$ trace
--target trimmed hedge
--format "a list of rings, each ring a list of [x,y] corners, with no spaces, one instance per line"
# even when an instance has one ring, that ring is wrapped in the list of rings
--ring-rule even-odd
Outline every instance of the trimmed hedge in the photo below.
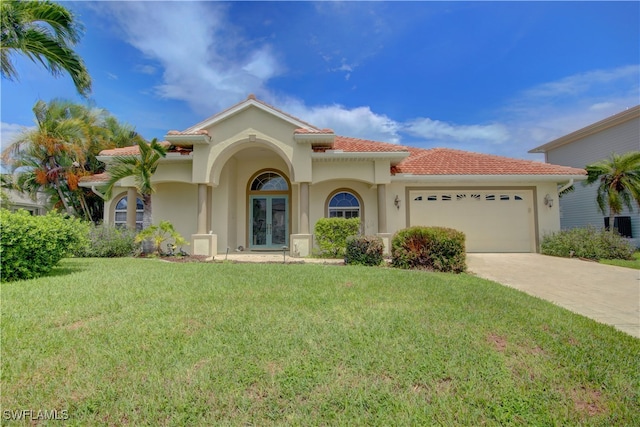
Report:
[[[346,241],[348,237],[358,235],[360,228],[360,218],[354,218],[346,219],[344,218],[321,218],[316,223],[314,228],[315,238],[317,244],[320,252],[319,255],[324,257],[337,258],[344,257],[346,248]]]
[[[347,238],[346,243],[345,264],[372,266],[377,266],[381,264],[383,260],[384,244],[381,238],[376,236],[352,236]]]
[[[603,259],[614,259],[631,260],[636,248],[628,241],[616,233],[612,233],[603,229],[599,230],[592,226],[563,230],[544,236],[541,245],[541,253],[547,255],[565,257],[576,257],[596,260]]]
[[[39,277],[47,273],[63,258],[73,253],[86,244],[88,229],[88,224],[73,218],[67,218],[55,212],[51,212],[44,216],[32,216],[26,211],[22,210],[12,213],[7,210],[0,210],[0,221],[2,228],[0,237],[1,280],[5,282]]]
[[[453,229],[441,227],[425,227],[417,226],[397,231],[392,240],[392,266],[407,269],[423,269],[432,271],[460,273],[466,271],[465,237],[464,233]]]

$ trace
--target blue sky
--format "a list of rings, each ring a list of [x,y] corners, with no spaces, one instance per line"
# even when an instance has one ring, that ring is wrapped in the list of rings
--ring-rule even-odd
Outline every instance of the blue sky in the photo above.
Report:
[[[316,126],[333,128],[337,134],[422,147],[447,147],[479,152],[540,160],[540,155],[526,154],[529,149],[640,103],[640,2],[155,2],[106,2],[64,2],[85,26],[85,33],[76,50],[84,58],[94,82],[90,102],[134,126],[146,139],[161,138],[170,130],[182,130],[242,100],[251,94]],[[68,77],[54,78],[28,60],[15,56],[20,81],[2,80],[1,97],[2,146],[20,130],[33,124],[32,106],[40,99],[63,98],[81,102]]]

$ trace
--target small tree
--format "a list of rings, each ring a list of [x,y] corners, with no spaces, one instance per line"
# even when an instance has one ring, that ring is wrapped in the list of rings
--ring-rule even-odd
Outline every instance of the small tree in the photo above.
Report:
[[[632,151],[620,155],[613,152],[609,158],[586,166],[588,177],[584,184],[589,185],[599,182],[596,201],[601,212],[606,216],[608,206],[609,228],[613,234],[615,215],[621,213],[625,206],[632,211],[632,199],[640,206],[640,151]]]
[[[167,239],[173,239],[176,246],[182,246],[189,243],[174,229],[172,224],[168,221],[161,221],[159,225],[152,225],[138,233],[136,237],[136,242],[143,242],[150,239],[153,243],[154,252],[158,255],[161,255],[161,246]]]

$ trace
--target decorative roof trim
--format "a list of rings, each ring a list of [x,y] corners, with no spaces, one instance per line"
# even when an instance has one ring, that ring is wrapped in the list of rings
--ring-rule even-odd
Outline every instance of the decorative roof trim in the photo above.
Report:
[[[174,133],[168,133],[165,137],[166,140],[177,146],[191,146],[195,144],[200,145],[206,145],[211,142],[211,138],[208,134],[200,133],[182,133],[178,134]]]
[[[183,132],[185,133],[189,133],[201,130],[211,126],[243,111],[253,106],[262,110],[292,124],[297,128],[301,128],[319,130],[318,128],[276,108],[264,102],[259,100],[251,93],[247,98],[247,99],[190,127]]]
[[[418,182],[441,183],[478,182],[487,182],[504,183],[505,181],[514,182],[547,182],[554,181],[558,183],[564,183],[570,180],[580,181],[586,179],[587,175],[551,174],[512,174],[490,175],[479,174],[475,175],[425,175],[403,174],[398,174],[391,176],[391,182]]]
[[[328,161],[351,160],[390,160],[392,165],[395,165],[409,156],[411,153],[405,151],[387,152],[347,152],[340,150],[328,150],[324,152],[311,153],[312,160],[317,161]]]
[[[580,129],[530,150],[529,153],[545,153],[551,150],[589,136],[603,131],[614,126],[624,123],[632,119],[640,117],[640,105],[633,107]]]
[[[328,144],[333,144],[335,140],[336,135],[331,131],[333,133],[294,133],[294,140],[298,143],[309,143],[313,144],[317,143]]]

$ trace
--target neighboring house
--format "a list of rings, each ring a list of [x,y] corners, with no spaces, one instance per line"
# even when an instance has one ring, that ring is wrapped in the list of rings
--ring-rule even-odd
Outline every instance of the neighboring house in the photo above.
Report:
[[[28,195],[12,189],[1,189],[8,198],[8,209],[11,211],[15,211],[22,209],[27,211],[34,215],[45,215],[48,211],[48,198],[45,194],[41,193],[38,194],[35,200],[34,200]]]
[[[156,191],[153,196],[153,221],[169,220],[184,237],[191,237],[191,253],[210,256],[240,247],[246,250],[280,250],[287,246],[292,256],[306,256],[312,253],[314,224],[322,217],[360,217],[364,234],[381,236],[388,250],[392,233],[412,225],[434,225],[451,227],[465,232],[468,252],[537,252],[542,235],[560,229],[557,187],[586,178],[582,169],[443,148],[424,149],[335,135],[332,130],[318,128],[250,96],[246,100],[183,131],[170,131],[165,137],[170,152],[161,162],[153,178]],[[128,177],[115,188],[112,199],[105,202],[105,223],[125,223],[133,227],[140,204],[126,203],[137,195]],[[103,151],[99,158],[108,165],[113,156],[136,155],[137,146]],[[99,192],[106,179],[104,175],[82,178],[81,185]]]
[[[608,158],[613,153],[621,154],[627,152],[640,150],[640,105],[639,105],[597,122],[531,150],[530,153],[544,153],[546,162],[556,164],[582,168],[589,164]],[[591,225],[602,229],[608,221],[608,215],[603,215],[596,203],[597,183],[585,187],[580,183],[576,183],[574,192],[564,195],[560,201],[561,212],[560,217],[562,229],[566,229]],[[640,214],[638,208],[631,212],[626,209],[623,213],[616,218],[616,225],[621,232],[629,237],[633,237],[636,244],[640,244]]]

